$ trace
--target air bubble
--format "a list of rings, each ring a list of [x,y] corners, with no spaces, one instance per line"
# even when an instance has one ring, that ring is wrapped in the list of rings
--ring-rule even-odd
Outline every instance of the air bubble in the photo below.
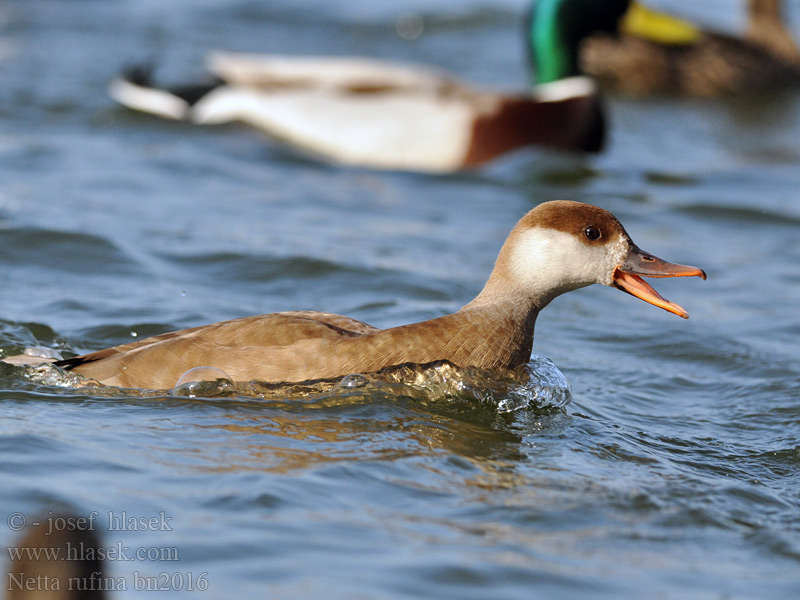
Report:
[[[369,383],[369,378],[363,374],[356,373],[350,374],[342,378],[339,382],[339,387],[345,389],[350,389],[359,388],[363,387]]]
[[[216,367],[204,366],[199,366],[186,371],[179,379],[172,391],[177,395],[193,398],[198,397],[212,397],[231,394],[236,388],[230,376],[224,371]]]

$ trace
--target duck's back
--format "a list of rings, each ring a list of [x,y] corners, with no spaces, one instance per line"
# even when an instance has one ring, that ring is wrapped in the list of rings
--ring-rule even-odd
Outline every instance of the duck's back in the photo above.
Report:
[[[752,41],[706,32],[697,42],[687,45],[666,45],[627,35],[616,37],[608,35],[597,35],[587,39],[581,49],[581,61],[586,72],[597,78],[605,87],[631,95],[661,94],[691,96],[713,96],[787,88],[800,84],[800,61],[789,60]]]

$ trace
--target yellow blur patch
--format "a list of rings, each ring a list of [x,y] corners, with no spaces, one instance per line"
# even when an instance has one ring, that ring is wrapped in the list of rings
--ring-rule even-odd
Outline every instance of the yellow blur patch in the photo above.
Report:
[[[647,8],[634,0],[625,14],[620,24],[620,30],[627,34],[663,44],[678,45],[690,45],[696,43],[701,36],[701,30],[696,26],[688,21]]]

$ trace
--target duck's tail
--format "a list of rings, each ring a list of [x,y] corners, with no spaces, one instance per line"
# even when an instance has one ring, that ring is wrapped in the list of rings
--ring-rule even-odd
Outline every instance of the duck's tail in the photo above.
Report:
[[[188,118],[192,107],[209,93],[224,83],[220,80],[205,84],[179,86],[171,88],[161,88],[154,84],[152,74],[154,69],[152,65],[137,65],[125,69],[120,76],[111,81],[108,88],[109,95],[119,103],[131,109],[153,114],[166,119],[183,120]]]

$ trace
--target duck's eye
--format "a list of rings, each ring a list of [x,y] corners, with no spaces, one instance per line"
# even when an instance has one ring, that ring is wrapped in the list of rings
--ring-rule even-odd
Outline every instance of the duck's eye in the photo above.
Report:
[[[590,240],[597,240],[602,235],[598,227],[592,226],[587,226],[584,231],[585,236]]]

